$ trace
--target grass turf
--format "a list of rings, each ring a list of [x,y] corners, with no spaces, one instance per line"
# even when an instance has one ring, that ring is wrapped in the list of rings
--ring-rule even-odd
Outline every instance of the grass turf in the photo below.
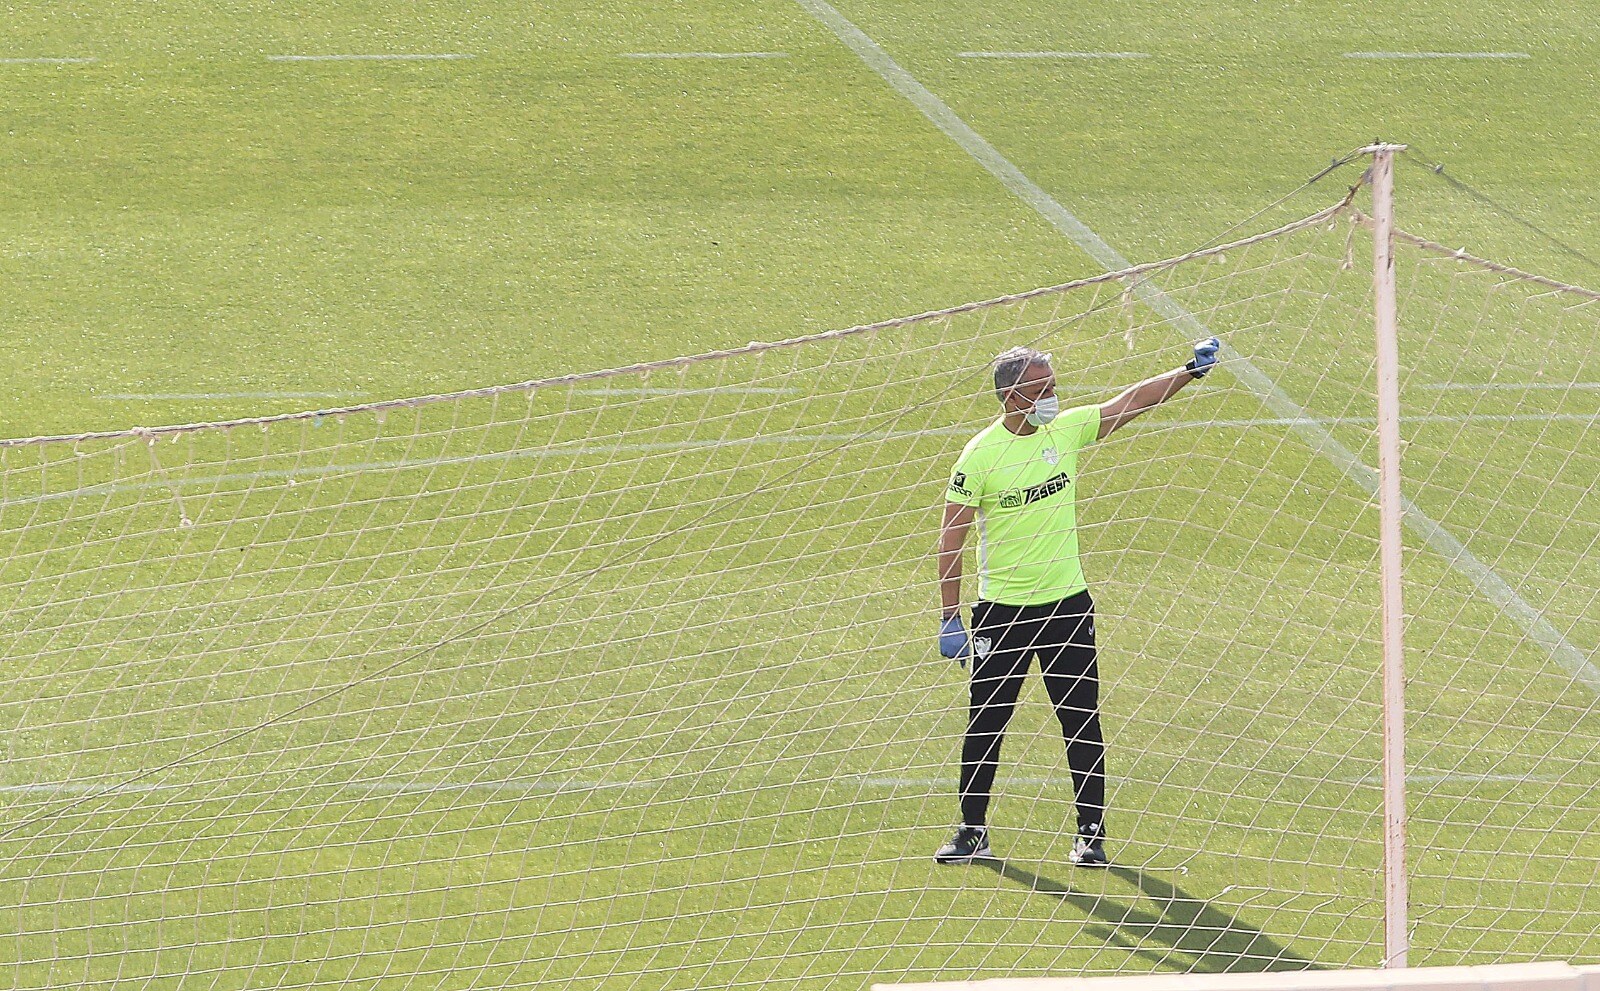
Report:
[[[756,431],[870,432],[881,410],[915,408],[908,429],[976,425],[989,410],[971,375],[1010,329],[958,321],[935,332],[696,371],[688,385],[763,383],[801,393],[623,400],[574,392],[459,406],[158,447],[117,443],[8,462],[9,713],[6,888],[18,922],[6,963],[19,986],[114,985],[185,973],[221,986],[552,984],[586,987],[858,984],[877,978],[1375,964],[1379,929],[1371,515],[1328,465],[1279,431],[1204,437],[1155,429],[1094,455],[1086,473],[1089,569],[1101,589],[1121,871],[1068,878],[1064,774],[1036,685],[1017,717],[998,805],[1004,868],[949,872],[926,861],[948,819],[960,676],[926,657],[929,506],[959,435],[677,453],[683,441]],[[10,65],[0,242],[17,262],[4,322],[14,358],[11,436],[276,411],[305,400],[111,401],[111,393],[297,391],[385,397],[510,381],[846,325],[1087,274],[1090,262],[925,123],[797,7],[616,5],[546,12],[531,24],[501,10],[345,4],[291,21],[173,6],[89,22],[26,10],[11,41],[17,55],[93,55],[94,65]],[[1195,246],[1373,133],[1418,142],[1585,251],[1587,145],[1583,38],[1548,42],[1538,7],[1483,22],[1448,4],[1332,25],[1329,13],[1218,7],[1199,38],[1154,6],[1064,30],[1032,7],[841,8],[1009,156],[1127,255],[1142,259]],[[1594,701],[1420,546],[1414,547],[1414,760],[1425,773],[1414,794],[1416,963],[1582,954],[1595,925]],[[1600,639],[1581,565],[1596,524],[1583,426],[1431,426],[1413,437],[1409,481],[1425,507],[1533,593],[1576,644]],[[1419,382],[1472,378],[1462,353],[1502,354],[1505,320],[1518,328],[1503,367],[1596,379],[1581,342],[1548,338],[1548,310],[1516,308],[1478,327],[1430,312],[1428,348],[1406,352]],[[1403,173],[1404,216],[1424,231],[1582,281],[1585,265],[1414,173]],[[1362,413],[1363,358],[1334,339],[1240,334],[1236,342],[1321,413]],[[1149,336],[1129,358],[1114,331],[1040,325],[1079,370],[1081,398],[1175,362]],[[1343,49],[1530,49],[1527,63],[1354,64]],[[1143,50],[1153,58],[1127,63],[977,62],[953,53],[992,47]],[[475,60],[431,63],[273,63],[269,53],[471,50]],[[83,801],[51,783],[95,787],[216,743],[218,750],[143,782],[151,789]],[[620,51],[783,50],[788,58],[742,62],[621,60]],[[436,462],[598,437],[598,453]],[[779,493],[725,524],[696,516],[764,485]],[[1259,403],[1235,388],[1214,395],[1196,416],[1258,415]],[[228,744],[229,737],[361,677],[364,685]],[[1459,411],[1450,397],[1407,392],[1419,411]],[[1327,202],[1320,187],[1260,222]],[[1422,312],[1446,291],[1418,283],[1408,298]],[[1372,461],[1365,429],[1337,432]]]

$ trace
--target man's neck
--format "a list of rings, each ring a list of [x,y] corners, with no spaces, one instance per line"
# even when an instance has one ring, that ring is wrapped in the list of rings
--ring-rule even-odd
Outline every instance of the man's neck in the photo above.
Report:
[[[1003,418],[1003,424],[1008,431],[1018,436],[1030,436],[1038,431],[1038,427],[1028,422],[1025,413],[1006,413]]]

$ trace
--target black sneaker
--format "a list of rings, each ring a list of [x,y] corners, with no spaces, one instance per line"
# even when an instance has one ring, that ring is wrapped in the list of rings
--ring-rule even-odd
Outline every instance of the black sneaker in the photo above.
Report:
[[[972,826],[960,825],[950,840],[938,850],[934,856],[935,861],[939,863],[966,863],[976,859],[994,859],[988,841],[987,827],[983,826]]]
[[[1091,823],[1085,826],[1080,827],[1079,834],[1069,858],[1072,863],[1078,866],[1104,868],[1109,866],[1109,859],[1103,848],[1103,826],[1099,823]]]

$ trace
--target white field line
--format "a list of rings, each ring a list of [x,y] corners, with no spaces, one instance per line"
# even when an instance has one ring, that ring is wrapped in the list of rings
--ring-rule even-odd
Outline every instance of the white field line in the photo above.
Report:
[[[234,483],[251,483],[266,479],[294,479],[365,472],[483,463],[560,456],[579,457],[698,450],[766,444],[803,444],[894,441],[929,436],[972,436],[979,428],[965,426],[871,434],[849,433],[816,433],[607,445],[594,445],[580,441],[556,446],[483,454],[352,463],[195,476],[140,483],[101,483],[55,493],[0,500],[0,508],[19,506],[82,497],[155,490],[168,491],[178,487],[212,486]]]
[[[254,796],[291,792],[319,792],[328,791],[377,795],[424,794],[439,792],[483,792],[525,794],[557,794],[570,791],[593,792],[655,786],[663,782],[643,780],[620,782],[547,782],[539,780],[468,781],[462,782],[395,779],[376,779],[302,784],[286,783],[275,787],[255,788],[244,793]],[[219,787],[220,782],[160,783],[136,782],[124,785],[82,780],[0,785],[0,794],[83,796],[168,793]],[[234,793],[223,792],[218,798],[234,797]]]
[[[790,387],[758,387],[719,386],[702,388],[678,389],[666,387],[613,387],[571,390],[574,395],[601,395],[666,396],[717,394],[779,395],[799,394],[802,390]]]
[[[483,454],[361,462],[169,478],[163,481],[94,484],[60,492],[0,500],[0,509],[77,498],[139,492],[253,483],[274,479],[292,480],[330,476],[553,457],[612,457],[620,455],[682,452],[763,445],[881,443],[940,436],[970,437],[982,427],[956,426],[873,434],[824,432],[638,443],[592,444],[579,441],[555,446]],[[1341,417],[1317,418],[1302,416],[1244,419],[1159,421],[1148,419],[1134,422],[1133,429],[1151,433],[1175,430],[1242,429],[1277,427],[1325,429],[1334,426],[1371,426],[1375,417]],[[1408,423],[1542,422],[1600,422],[1599,412],[1588,414],[1422,415],[1401,418]]]
[[[121,401],[187,401],[233,399],[261,399],[266,400],[289,399],[342,399],[359,397],[361,393],[337,392],[260,391],[256,392],[207,392],[185,393],[112,393],[92,395],[94,400]]]
[[[103,401],[195,401],[237,399],[360,399],[364,393],[331,391],[260,391],[255,392],[131,393],[108,393],[91,395],[91,399]],[[720,394],[737,395],[799,395],[803,390],[793,387],[716,386],[712,387],[679,389],[668,387],[612,387],[570,390],[573,395],[606,396],[682,396]],[[1565,385],[1538,383],[1508,383],[1474,384],[1431,383],[1420,387],[1431,391],[1534,390],[1600,390],[1600,383],[1583,383]],[[1548,419],[1592,419],[1588,414],[1568,414],[1499,416],[1488,414],[1471,414],[1460,416],[1411,417],[1412,421],[1423,422],[1433,420],[1457,422],[1530,422]],[[1236,425],[1269,425],[1287,423],[1287,419],[1270,419],[1222,421]],[[1359,418],[1310,418],[1322,423],[1365,422]]]
[[[236,399],[278,400],[283,399],[356,399],[364,397],[365,393],[338,391],[225,391],[221,392],[121,393],[108,393],[91,395],[91,399],[105,401],[194,401]],[[574,395],[596,395],[665,396],[719,394],[778,395],[800,394],[802,389],[790,387],[760,387],[719,386],[715,387],[680,389],[665,387],[617,387],[570,390]]]
[[[1026,175],[892,58],[885,50],[824,0],[795,0],[954,142],[1005,186],[1111,272],[1131,267],[1130,262]],[[1512,587],[1409,498],[1403,502],[1403,521],[1486,598],[1510,617],[1557,662],[1590,690],[1600,695],[1600,670]],[[1294,421],[1293,428],[1309,446],[1333,464],[1371,499],[1378,498],[1378,474],[1338,441],[1266,373],[1225,343],[1221,353],[1226,369],[1280,416]],[[1190,311],[1145,280],[1135,283],[1134,294],[1192,341],[1211,333]]]
[[[428,795],[442,793],[468,793],[518,795],[553,795],[586,794],[680,786],[729,790],[759,790],[770,787],[801,788],[847,787],[891,791],[953,790],[957,784],[954,772],[945,776],[891,776],[860,774],[798,781],[767,782],[755,776],[745,785],[734,777],[685,775],[672,778],[645,778],[617,781],[576,779],[552,780],[544,778],[464,781],[392,778],[256,786],[240,791],[227,791],[224,782],[137,782],[119,786],[113,782],[74,780],[0,784],[0,794],[30,796],[139,795],[218,789],[215,800],[289,793],[333,793],[358,796]],[[1419,784],[1513,784],[1558,785],[1586,788],[1590,785],[1549,776],[1496,773],[1447,772],[1407,774],[1407,781]],[[1015,777],[996,780],[995,791],[1003,794],[1010,788],[1071,787],[1070,775],[1055,777]],[[1380,785],[1382,775],[1370,774],[1355,778],[1328,778],[1341,784]]]
[[[1176,428],[1226,428],[1230,429],[1278,426],[1300,427],[1357,426],[1376,425],[1376,416],[1308,417],[1268,417],[1248,419],[1188,420],[1165,424],[1158,420],[1135,421],[1134,427],[1145,430]],[[1402,415],[1401,423],[1414,424],[1540,423],[1561,422],[1590,423],[1600,421],[1600,412],[1590,413],[1521,414],[1426,414]]]
[[[1540,784],[1550,785],[1567,784],[1577,787],[1590,787],[1576,782],[1567,782],[1549,776],[1485,773],[1457,772],[1435,773],[1417,773],[1407,772],[1406,779],[1407,783],[1430,784],[1464,784],[1497,783]],[[1341,779],[1342,783],[1372,785],[1383,785],[1383,775],[1374,773],[1353,779]]]
[[[96,63],[98,59],[91,57],[14,57],[12,58],[0,58],[0,64],[7,65],[41,64],[52,65],[77,64],[85,64]]]
[[[1495,382],[1493,383],[1429,383],[1419,386],[1423,389],[1435,391],[1481,391],[1574,390],[1587,391],[1600,390],[1600,382],[1582,382],[1562,383],[1540,382]]]
[[[959,53],[959,57],[970,59],[1100,59],[1127,60],[1146,59],[1151,57],[1149,53],[1112,51],[1099,52],[1085,51],[965,51]]]
[[[954,772],[945,777],[912,777],[849,775],[831,778],[765,784],[755,777],[745,786],[727,775],[637,779],[621,781],[524,779],[461,781],[393,778],[307,783],[248,789],[247,795],[329,791],[347,794],[391,795],[466,792],[524,795],[554,795],[658,788],[673,785],[707,785],[722,790],[730,788],[757,789],[764,787],[812,788],[845,786],[886,790],[945,788],[954,790],[957,783]],[[227,782],[137,782],[123,785],[102,781],[69,780],[48,782],[0,784],[0,794],[59,796],[154,794],[217,788]],[[996,781],[996,792],[1004,792],[1007,787],[1071,786],[1071,776],[1051,777],[1014,777]],[[225,791],[216,798],[236,797],[239,793]]]
[[[275,62],[337,62],[360,61],[433,61],[473,59],[475,55],[463,53],[403,53],[401,54],[378,54],[268,55],[267,60]]]
[[[622,53],[619,57],[633,59],[710,59],[719,60],[742,59],[772,59],[789,57],[787,52],[716,52],[703,51],[699,52],[638,52]]]
[[[1473,52],[1440,52],[1436,51],[1414,52],[1399,52],[1367,51],[1345,53],[1344,57],[1352,59],[1389,60],[1523,60],[1532,58],[1528,52],[1495,52],[1491,51]]]

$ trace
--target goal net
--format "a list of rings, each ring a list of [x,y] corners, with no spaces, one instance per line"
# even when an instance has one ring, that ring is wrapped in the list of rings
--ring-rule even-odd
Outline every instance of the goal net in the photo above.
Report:
[[[11,987],[516,988],[863,987],[872,980],[1378,965],[1383,949],[1371,232],[1346,204],[1285,228],[1183,259],[917,318],[633,368],[338,411],[215,425],[6,443],[0,452],[1,638],[0,968]],[[1398,244],[1404,414],[1413,964],[1478,963],[1553,957],[1594,962],[1600,921],[1599,496],[1600,305],[1595,296],[1404,238]],[[1052,352],[1065,406],[1106,401],[1122,386],[1184,363],[1191,338],[1213,331],[1227,343],[1222,369],[1085,453],[1078,482],[1085,566],[1097,604],[1110,784],[1110,872],[1071,869],[1073,795],[1059,734],[1038,679],[1030,680],[1008,732],[990,820],[998,861],[944,868],[930,859],[954,822],[966,672],[938,656],[934,543],[947,475],[963,443],[997,415],[988,364],[1009,345]]]

